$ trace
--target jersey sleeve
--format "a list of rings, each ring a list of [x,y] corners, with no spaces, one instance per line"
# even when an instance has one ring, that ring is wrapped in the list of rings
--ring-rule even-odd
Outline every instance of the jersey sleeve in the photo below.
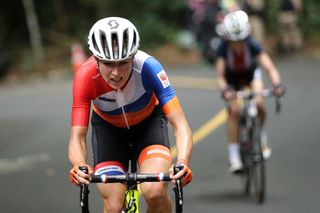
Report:
[[[250,50],[253,55],[253,56],[257,56],[258,55],[263,51],[262,47],[254,38],[250,36],[248,39],[249,46]]]
[[[158,100],[165,114],[167,114],[173,111],[181,109],[178,99],[171,85],[168,77],[165,71],[162,66],[155,58],[151,57],[146,60],[146,61],[143,66],[142,70],[143,82],[147,90],[151,90],[155,93]]]
[[[227,53],[227,45],[225,40],[224,39],[220,39],[220,43],[217,49],[217,57],[221,57],[226,58],[227,56],[226,57]]]
[[[73,94],[72,115],[72,120],[71,125],[74,126],[88,126],[89,123],[90,111],[91,100],[89,95],[90,89],[90,77],[86,76],[84,71],[81,69],[75,73],[75,75],[73,83]]]

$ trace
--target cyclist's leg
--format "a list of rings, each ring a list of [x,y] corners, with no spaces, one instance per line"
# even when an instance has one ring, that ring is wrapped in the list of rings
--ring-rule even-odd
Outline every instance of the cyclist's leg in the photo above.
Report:
[[[233,172],[237,172],[241,171],[243,166],[242,163],[240,155],[240,150],[238,138],[238,126],[240,115],[240,107],[236,99],[232,101],[228,102],[227,107],[228,114],[227,123],[228,148],[229,160],[230,168],[229,166],[229,171],[235,173]],[[241,84],[240,78],[238,75],[234,76],[231,72],[232,71],[227,71],[225,75],[226,80],[228,84],[237,90],[240,88]]]
[[[167,122],[160,107],[156,107],[153,113],[143,122],[136,127],[135,130],[136,135],[134,137],[136,141],[138,146],[136,151],[138,156],[138,160],[140,172],[152,173],[156,172],[168,172],[170,167],[172,163],[171,158],[170,147]],[[167,194],[167,188],[168,184],[165,182],[158,182],[156,183],[145,183],[141,184],[142,193],[146,201],[147,205],[147,213],[158,213],[172,212],[172,205],[168,195]]]
[[[261,69],[259,68],[258,67],[255,71],[252,82],[251,83],[251,87],[254,92],[260,93],[262,92],[264,88],[264,84]],[[266,112],[264,104],[264,98],[260,96],[256,96],[258,97],[255,97],[255,102],[256,100],[259,115],[261,127],[264,123],[266,118]]]
[[[238,133],[238,125],[240,114],[240,108],[236,100],[234,101],[229,102],[228,111],[227,127],[228,141],[228,149],[229,155],[230,169],[229,167],[230,172],[236,172],[242,169],[242,165],[239,148]]]
[[[126,187],[124,184],[116,183],[112,183],[110,184],[97,184],[97,188],[103,200],[104,208],[104,213],[119,213],[123,207],[124,197],[126,191]]]
[[[95,174],[125,174],[128,168],[128,146],[126,142],[126,130],[124,129],[117,128],[109,124],[98,116],[95,112],[93,112],[91,121],[92,125],[92,145],[94,162],[95,168]],[[97,184],[97,188],[103,200],[104,206],[104,213],[119,213],[123,207],[125,196],[126,186],[122,184],[118,183],[114,183],[110,184]]]
[[[261,141],[262,145],[263,153],[264,158],[267,159],[270,157],[271,153],[271,149],[268,144],[268,139],[266,130],[264,126],[266,119],[266,111],[263,97],[259,96],[258,95],[255,99],[255,100],[257,104],[258,112],[259,116],[259,120],[261,128],[261,133],[260,131],[261,137]],[[253,91],[258,92],[258,93],[263,91],[264,87],[264,84],[261,71],[260,69],[257,69],[254,76],[253,80],[251,84]]]
[[[228,109],[228,114],[227,127],[228,139],[229,143],[236,143],[238,139],[238,123],[240,115],[240,108],[237,102],[238,101],[230,101],[229,104],[227,111]]]
[[[147,204],[147,213],[161,213],[172,212],[172,204],[170,199],[167,194],[168,182],[156,182],[154,183],[145,183],[141,184],[141,190]],[[140,164],[140,171],[144,173],[144,172],[149,173],[168,172],[169,168],[170,168],[171,162],[166,159],[159,157],[153,157],[143,160]]]

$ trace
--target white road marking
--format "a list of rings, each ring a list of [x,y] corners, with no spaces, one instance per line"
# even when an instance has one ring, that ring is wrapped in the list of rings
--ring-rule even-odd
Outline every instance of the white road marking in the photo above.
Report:
[[[50,154],[46,152],[45,152],[33,155],[21,156],[15,159],[0,159],[0,175],[4,174],[8,174],[32,169],[34,166],[43,162],[48,162],[51,158]]]

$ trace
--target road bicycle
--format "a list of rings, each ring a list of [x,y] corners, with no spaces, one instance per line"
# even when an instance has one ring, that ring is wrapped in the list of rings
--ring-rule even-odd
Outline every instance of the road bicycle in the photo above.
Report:
[[[172,180],[169,173],[136,173],[137,170],[135,161],[130,161],[131,171],[123,175],[94,175],[90,182],[93,183],[106,183],[104,184],[113,183],[125,183],[127,186],[126,194],[124,202],[124,207],[121,211],[121,213],[139,213],[139,194],[137,185],[143,182],[151,182],[170,181]],[[175,196],[175,209],[176,213],[182,213],[183,209],[183,190],[181,180],[176,180],[176,186],[173,188]],[[80,186],[80,206],[83,213],[89,213],[89,186],[84,184]],[[183,166],[174,166],[174,174],[178,173],[179,171],[183,169]],[[88,167],[79,167],[79,169],[88,174]]]
[[[279,113],[281,108],[281,97],[275,96],[272,89],[265,89],[260,93],[256,93],[250,90],[242,90],[237,92],[237,97],[243,100],[240,116],[239,125],[238,127],[239,129],[238,139],[240,144],[240,153],[243,164],[243,172],[241,173],[244,185],[244,191],[245,195],[249,195],[253,188],[253,193],[257,200],[259,204],[263,203],[265,199],[266,189],[266,171],[265,160],[263,156],[263,152],[261,140],[261,130],[260,121],[259,117],[256,103],[254,99],[256,96],[269,97],[274,96],[276,101],[276,113]]]

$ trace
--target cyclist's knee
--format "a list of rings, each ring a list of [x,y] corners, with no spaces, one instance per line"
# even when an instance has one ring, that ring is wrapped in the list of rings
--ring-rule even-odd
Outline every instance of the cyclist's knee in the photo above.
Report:
[[[161,205],[161,203],[167,199],[167,187],[163,184],[155,183],[157,184],[148,184],[148,186],[147,187],[143,187],[143,194],[145,198],[145,199],[149,206],[154,206]]]
[[[117,213],[121,212],[121,211],[123,207],[123,200],[117,198],[113,198],[112,196],[108,198],[103,197],[104,209],[104,213]]]
[[[116,183],[114,184],[98,184],[97,187],[103,200],[104,206],[104,213],[108,213],[121,212],[121,210],[123,207],[124,196],[126,188],[120,184]]]
[[[234,105],[230,107],[229,108],[228,112],[229,110],[229,116],[233,117],[234,118],[238,118],[240,115],[240,108],[236,105]]]
[[[262,100],[258,100],[257,102],[257,106],[259,113],[265,114],[266,113],[265,104],[264,106],[264,101]]]
[[[264,98],[259,96],[255,97],[255,102],[256,102],[258,107],[264,107]]]

